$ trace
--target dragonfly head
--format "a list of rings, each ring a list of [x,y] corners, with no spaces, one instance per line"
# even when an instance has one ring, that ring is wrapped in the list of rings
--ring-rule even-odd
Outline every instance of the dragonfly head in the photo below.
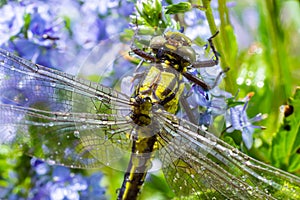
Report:
[[[164,61],[166,60],[179,65],[180,66],[185,67],[189,66],[196,61],[196,54],[195,50],[191,47],[192,42],[191,41],[188,37],[183,34],[179,32],[175,32],[169,31],[162,35],[153,37],[150,42],[150,47],[155,54],[157,59],[160,61]]]

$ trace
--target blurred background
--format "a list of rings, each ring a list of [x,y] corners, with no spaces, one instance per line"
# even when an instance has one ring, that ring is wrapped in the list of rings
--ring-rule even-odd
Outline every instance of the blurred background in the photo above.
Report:
[[[237,1],[212,0],[211,5],[215,21],[220,32],[218,39],[223,49],[220,53],[223,68],[229,66],[230,70],[226,75],[223,84],[224,89],[241,99],[251,92],[255,94],[249,102],[247,113],[250,119],[258,113],[264,113],[269,116],[257,124],[266,127],[265,131],[258,128],[253,135],[254,139],[252,148],[248,150],[239,145],[235,138],[238,133],[232,133],[232,139],[228,139],[226,134],[223,139],[239,148],[252,157],[295,174],[299,174],[300,165],[298,137],[300,137],[299,116],[295,114],[292,132],[286,132],[281,128],[284,121],[284,109],[283,105],[300,103],[292,100],[296,87],[300,85],[300,1],[294,0],[277,0],[255,1],[251,0]],[[75,75],[86,60],[91,51],[103,40],[114,37],[120,33],[130,29],[130,15],[135,12],[135,2],[122,0],[84,1],[74,0],[58,1],[54,0],[42,1],[9,1],[1,0],[0,5],[0,47],[16,53],[21,57],[31,60],[35,63],[61,70]],[[50,166],[45,163],[29,157],[6,146],[0,146],[0,199],[49,199],[55,195],[55,199],[99,199],[99,196],[106,200],[117,193],[114,188],[119,188],[123,178],[123,173],[108,169],[96,170],[72,170],[61,167]],[[193,39],[199,36],[207,38],[211,35],[208,23],[203,12],[198,10],[193,10],[177,16],[186,27],[185,33]],[[173,195],[160,172],[148,176],[141,198],[171,199]],[[162,1],[164,6],[180,1]],[[290,150],[280,151],[287,146],[293,146]],[[285,133],[293,135],[282,140]],[[201,1],[192,1],[193,4],[201,5]]]

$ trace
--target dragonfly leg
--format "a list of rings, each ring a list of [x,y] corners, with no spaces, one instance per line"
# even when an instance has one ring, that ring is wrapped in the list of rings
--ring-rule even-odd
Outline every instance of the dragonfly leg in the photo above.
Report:
[[[188,72],[183,72],[183,74],[182,72],[183,76],[192,82],[200,86],[205,90],[207,91],[211,89],[211,87],[206,83],[198,77]]]
[[[213,59],[204,61],[197,61],[192,64],[192,67],[195,68],[210,67],[214,67],[212,66],[218,65],[219,61],[219,56],[218,52],[217,52],[212,40],[218,35],[219,31],[216,32],[216,33],[209,38],[208,37],[208,42],[211,49],[213,51],[214,57]]]

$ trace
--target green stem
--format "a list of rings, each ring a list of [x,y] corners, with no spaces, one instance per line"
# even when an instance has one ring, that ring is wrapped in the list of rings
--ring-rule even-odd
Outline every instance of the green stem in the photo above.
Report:
[[[202,0],[202,4],[205,9],[205,13],[209,26],[210,30],[212,35],[216,33],[218,30],[218,29],[215,22],[213,14],[210,3],[212,1],[208,0]],[[221,42],[221,38],[220,37],[216,37],[214,40],[214,43],[216,47],[218,52],[219,52],[221,56],[220,61],[221,59],[221,65],[223,69],[224,69],[229,66],[226,60],[224,50]]]
[[[219,8],[221,24],[220,31],[220,36],[214,38],[214,43],[218,52],[221,56],[220,55],[221,67],[224,69],[231,67],[227,59],[231,57],[230,56],[225,53],[229,53],[224,51],[224,45],[227,49],[228,47],[228,40],[231,39],[227,37],[227,33],[225,29],[225,27],[228,23],[228,17],[223,16],[227,13],[225,11],[226,9],[224,0],[223,1],[219,1]],[[212,35],[216,33],[219,29],[216,25],[213,14],[212,9],[210,3],[212,2],[209,0],[202,0],[202,4],[205,9],[204,8],[205,13],[209,26]],[[233,83],[235,79],[234,76],[226,76],[225,80],[225,84],[226,90],[233,93],[237,91],[236,90]],[[227,41],[227,46],[226,44]]]

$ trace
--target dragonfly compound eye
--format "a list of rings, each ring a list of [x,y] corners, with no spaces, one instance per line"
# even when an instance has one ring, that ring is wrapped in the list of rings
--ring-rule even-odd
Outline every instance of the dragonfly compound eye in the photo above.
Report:
[[[162,47],[166,42],[166,39],[162,36],[155,36],[157,37],[153,37],[150,42],[150,48],[154,49],[158,49]]]
[[[189,38],[185,35],[183,33],[177,32],[173,32],[169,31],[165,33],[165,37],[170,43],[174,43],[174,42],[178,43],[183,46],[191,46],[192,42],[190,38]]]
[[[177,51],[177,52],[179,55],[180,56],[186,60],[190,63],[194,63],[196,60],[196,54],[193,48],[189,46],[182,46],[178,48]]]

